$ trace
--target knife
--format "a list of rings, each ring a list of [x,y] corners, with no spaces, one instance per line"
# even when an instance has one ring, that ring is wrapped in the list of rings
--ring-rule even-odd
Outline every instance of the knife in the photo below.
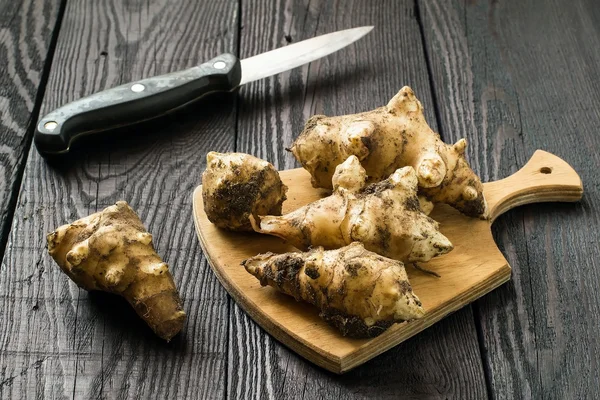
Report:
[[[210,93],[232,91],[247,83],[283,72],[305,64],[330,54],[356,41],[371,31],[372,25],[330,33],[241,60],[231,54],[225,53],[205,63],[186,70],[140,80],[102,91],[67,104],[47,114],[38,122],[34,136],[35,147],[43,157],[67,154],[73,142],[84,136],[98,133],[152,119],[173,111]]]

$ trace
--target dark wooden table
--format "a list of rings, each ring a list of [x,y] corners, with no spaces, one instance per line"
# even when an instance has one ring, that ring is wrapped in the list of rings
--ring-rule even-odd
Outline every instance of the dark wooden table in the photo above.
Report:
[[[407,0],[403,1],[247,0],[0,0],[0,208],[2,215],[0,238],[0,398],[417,398],[572,399],[597,398],[600,387],[600,256],[598,226],[600,213],[600,8],[596,1]],[[383,105],[404,84],[410,85],[424,104],[428,121],[448,141],[469,138],[468,159],[485,182],[514,173],[539,147],[566,159],[581,175],[586,191],[580,204],[544,204],[517,208],[494,223],[495,239],[515,271],[510,282],[410,340],[345,375],[336,376],[310,364],[268,336],[238,308],[217,281],[202,255],[191,218],[191,193],[200,182],[207,151],[243,151],[267,159],[281,169],[296,167],[294,159],[285,150],[310,115],[351,113]],[[353,46],[304,67],[244,87],[239,93],[215,96],[170,117],[123,132],[75,152],[67,166],[50,167],[32,147],[32,131],[40,114],[87,94],[136,79],[192,66],[227,51],[243,58],[316,35],[362,25],[376,25],[376,30]],[[168,345],[156,338],[121,299],[80,290],[61,273],[45,250],[45,234],[59,225],[92,213],[121,199],[128,201],[140,214],[173,272],[189,317],[182,334]]]

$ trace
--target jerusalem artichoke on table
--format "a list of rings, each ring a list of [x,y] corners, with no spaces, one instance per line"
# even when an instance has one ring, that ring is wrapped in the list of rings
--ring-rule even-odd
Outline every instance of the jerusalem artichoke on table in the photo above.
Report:
[[[321,311],[320,316],[347,336],[355,337],[373,337],[379,335],[394,323],[422,318],[424,311],[418,298],[413,292],[402,262],[386,258],[366,250],[362,244],[356,242],[339,249],[327,251],[320,247],[305,253],[261,254],[241,262],[248,272],[257,278],[263,286],[269,285],[284,293],[317,306]]]
[[[137,313],[153,330],[160,337],[168,341],[182,329],[185,318],[181,300],[167,265],[154,250],[151,233],[147,232],[135,211],[125,201],[119,201],[114,205],[94,214],[58,228],[47,236],[49,253],[64,272],[79,286],[88,291],[97,290],[116,294],[125,298],[133,307]]]
[[[282,182],[276,169],[268,162],[244,153],[225,153],[209,152],[207,156],[207,167],[202,176],[202,192],[205,211],[209,220],[218,227],[236,231],[253,231],[249,219],[250,215],[259,215],[269,214],[280,215],[287,188]]]
[[[332,179],[334,190],[331,196],[316,201],[283,216],[267,216],[251,217],[254,229],[258,232],[277,236],[286,240],[299,249],[306,250],[312,246],[322,246],[327,249],[333,249],[345,246],[355,241],[363,243],[366,249],[403,262],[427,261],[436,256],[449,252],[453,247],[449,240],[438,230],[439,224],[422,212],[417,194],[417,177],[412,167],[399,168],[385,181],[366,185],[367,174],[356,156],[350,156],[345,162],[337,166]]]
[[[371,111],[350,115],[331,117],[316,115],[309,119],[304,129],[291,148],[295,157],[312,176],[313,187],[332,188],[331,182],[335,167],[352,155],[356,156],[366,170],[370,183],[384,180],[398,168],[411,165],[415,170],[421,193],[437,203],[447,203],[468,216],[485,217],[487,212],[482,183],[470,167],[464,156],[466,141],[462,139],[452,146],[441,141],[440,137],[431,129],[425,120],[422,106],[409,87],[404,87],[384,106]]]

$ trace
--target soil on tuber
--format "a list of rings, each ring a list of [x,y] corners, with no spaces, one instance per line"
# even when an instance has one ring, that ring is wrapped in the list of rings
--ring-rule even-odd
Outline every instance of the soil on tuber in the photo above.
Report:
[[[282,182],[276,169],[268,162],[244,153],[225,153],[209,152],[207,156],[207,167],[202,176],[202,192],[205,211],[209,220],[218,227],[235,231],[253,231],[248,216],[269,214],[281,215],[282,204],[286,197],[287,188]]]
[[[182,329],[186,314],[182,308],[182,302],[167,265],[155,251],[152,242],[152,235],[147,232],[135,211],[124,201],[119,202],[94,214],[58,228],[47,236],[48,248],[50,254],[64,272],[80,287],[89,291],[95,290],[107,292],[122,296],[131,304],[137,313],[152,329],[160,337],[168,341]]]
[[[410,87],[404,87],[392,98],[386,106],[370,111],[352,115],[330,117],[318,115],[311,117],[306,124],[303,131],[290,149],[296,158],[312,176],[313,187],[332,188],[332,177],[336,167],[352,155],[357,156],[366,171],[370,182],[377,182],[386,178],[400,167],[412,166],[416,172],[421,193],[436,203],[447,203],[467,215],[475,217],[485,218],[487,214],[487,207],[483,194],[483,187],[480,180],[470,167],[464,156],[467,143],[463,138],[453,145],[445,144],[429,126],[425,120],[422,106]]]
[[[257,232],[278,236],[288,241],[294,246],[302,250],[317,246],[321,246],[327,249],[339,248],[356,241],[363,243],[366,249],[403,262],[426,262],[432,258],[451,251],[453,247],[451,243],[439,230],[439,224],[423,213],[417,194],[417,177],[413,167],[404,167],[397,170],[386,180],[366,185],[367,175],[356,156],[350,156],[345,162],[337,166],[332,179],[333,194],[282,216],[268,216],[250,217]]]
[[[413,292],[402,263],[366,250],[362,244],[356,242],[339,249],[326,251],[320,247],[304,253],[294,253],[278,254],[268,253],[255,256],[242,262],[245,269],[259,280],[262,286],[271,286],[299,301],[303,300],[318,307],[322,318],[341,331],[343,335],[353,337],[373,337],[382,333],[394,323],[422,318],[424,311],[418,298]]]

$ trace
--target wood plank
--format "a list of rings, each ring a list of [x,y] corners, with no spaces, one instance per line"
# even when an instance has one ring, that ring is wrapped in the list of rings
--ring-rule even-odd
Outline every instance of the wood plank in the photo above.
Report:
[[[330,2],[314,0],[310,2],[263,0],[250,3],[242,2],[240,53],[243,57],[320,34],[361,25],[375,25],[377,29],[354,45],[308,66],[265,80],[253,83],[241,89],[237,149],[272,161],[280,170],[298,167],[291,155],[285,151],[311,115],[321,113],[330,115],[357,112],[384,105],[405,84],[410,85],[424,104],[428,121],[435,130],[436,124],[428,78],[413,2],[405,1],[378,2],[376,6],[369,1]],[[230,339],[228,395],[237,398],[299,398],[356,396],[360,397],[423,396],[430,398],[481,398],[486,396],[483,373],[471,308],[459,311],[425,332],[339,378],[302,360],[265,333],[234,304],[230,318]]]
[[[597,72],[600,68],[600,54],[594,50],[600,47],[600,10],[594,1],[567,2],[557,1],[420,1],[427,46],[433,73],[434,87],[440,109],[442,132],[453,140],[465,136],[470,141],[469,158],[485,182],[507,176],[538,147],[552,152],[569,162],[580,174],[585,190],[581,204],[525,206],[498,219],[494,226],[496,240],[513,268],[513,281],[480,300],[475,307],[478,316],[489,384],[493,398],[594,398],[600,389],[597,330],[600,316],[600,293],[596,288],[600,279],[598,218],[600,187],[598,179],[600,139],[596,132],[600,123],[600,90]]]
[[[2,66],[0,68],[0,260],[4,252],[5,246],[9,231],[24,166],[31,141],[32,128],[35,121],[40,102],[39,93],[43,93],[45,65],[49,52],[62,1],[58,0],[26,0],[22,1],[0,0],[0,58]]]
[[[75,152],[67,165],[51,167],[33,150],[28,161],[7,251],[0,272],[0,365],[8,383],[4,385],[3,398],[36,393],[39,397],[112,398],[223,397],[227,356],[228,303],[226,295],[201,256],[191,217],[191,192],[200,181],[206,152],[210,150],[233,151],[235,136],[235,95],[223,95],[194,105],[170,117],[135,128],[123,130],[114,138]],[[237,48],[238,4],[232,0],[216,0],[211,2],[158,0],[149,2],[102,0],[68,1],[42,111],[46,112],[68,101],[131,80],[192,66],[225,51],[235,52]],[[188,318],[182,334],[168,344],[155,337],[124,301],[100,294],[90,294],[79,289],[60,272],[45,250],[45,234],[60,225],[101,209],[119,199],[128,200],[152,233],[158,251],[170,265],[183,299]]]

